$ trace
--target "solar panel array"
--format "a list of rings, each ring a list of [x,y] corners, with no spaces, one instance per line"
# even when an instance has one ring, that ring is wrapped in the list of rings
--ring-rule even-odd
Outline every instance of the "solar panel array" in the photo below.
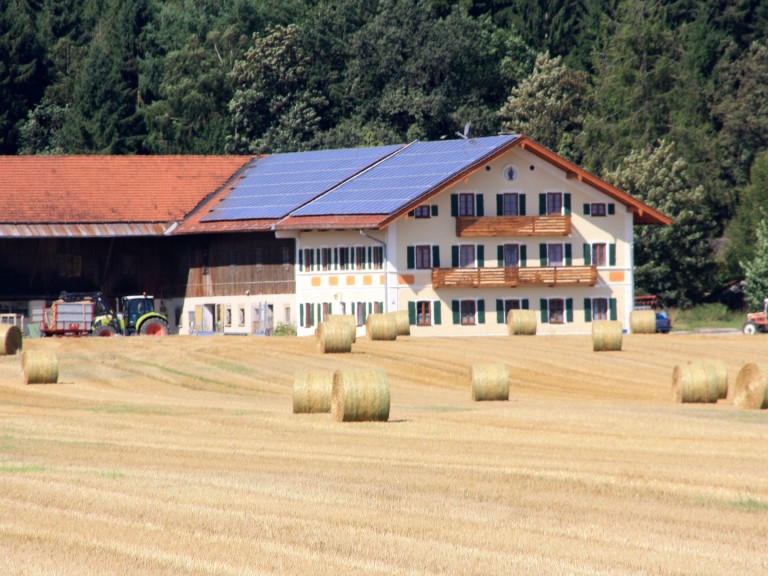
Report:
[[[293,210],[316,197],[402,147],[401,145],[368,148],[315,151],[277,154],[254,160],[246,169],[243,176],[226,196],[207,214],[201,218],[202,222],[279,218],[287,215]]]
[[[500,147],[516,138],[513,134],[483,138],[428,142],[417,142],[405,147],[393,155],[295,211],[292,216],[351,215],[363,214],[388,214],[393,212],[459,173],[468,166],[487,156]]]

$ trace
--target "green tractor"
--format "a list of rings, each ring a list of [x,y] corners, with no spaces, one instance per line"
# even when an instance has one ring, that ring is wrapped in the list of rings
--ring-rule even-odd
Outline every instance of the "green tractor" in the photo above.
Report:
[[[101,292],[81,293],[62,292],[59,299],[69,302],[88,300],[92,301],[94,306],[94,317],[90,334],[94,336],[107,337],[119,334],[124,335],[141,335],[164,336],[168,334],[168,321],[166,316],[154,310],[154,297],[146,294],[122,297],[120,301],[120,309],[117,313],[111,308]]]

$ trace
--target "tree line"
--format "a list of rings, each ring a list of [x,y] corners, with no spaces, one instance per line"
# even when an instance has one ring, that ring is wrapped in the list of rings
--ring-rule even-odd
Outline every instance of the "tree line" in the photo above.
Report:
[[[768,3],[755,0],[282,0],[0,0],[0,154],[180,154],[269,153],[386,144],[451,137],[471,120],[473,136],[520,131],[668,214],[676,222],[667,228],[641,227],[635,237],[638,288],[661,296],[669,305],[685,306],[705,301],[725,283],[745,278],[745,271],[767,250],[756,250],[768,198]]]

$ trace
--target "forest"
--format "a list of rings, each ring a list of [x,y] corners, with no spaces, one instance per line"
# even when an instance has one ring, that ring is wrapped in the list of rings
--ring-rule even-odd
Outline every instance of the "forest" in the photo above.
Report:
[[[675,223],[667,227],[635,227],[635,261],[638,290],[659,295],[668,306],[686,307],[716,299],[724,287],[743,280],[748,306],[761,306],[768,287],[768,127],[768,3],[761,0],[195,0],[0,0],[0,154],[255,154],[388,144],[456,137],[470,121],[473,137],[508,132],[525,134],[671,216]]]

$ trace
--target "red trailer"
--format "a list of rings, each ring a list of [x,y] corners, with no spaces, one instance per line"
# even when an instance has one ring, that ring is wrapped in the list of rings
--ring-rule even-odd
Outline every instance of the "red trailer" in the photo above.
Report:
[[[57,300],[48,307],[43,309],[43,318],[41,324],[41,333],[45,336],[80,336],[90,334],[94,318],[94,303],[90,301],[66,302],[62,300]]]

